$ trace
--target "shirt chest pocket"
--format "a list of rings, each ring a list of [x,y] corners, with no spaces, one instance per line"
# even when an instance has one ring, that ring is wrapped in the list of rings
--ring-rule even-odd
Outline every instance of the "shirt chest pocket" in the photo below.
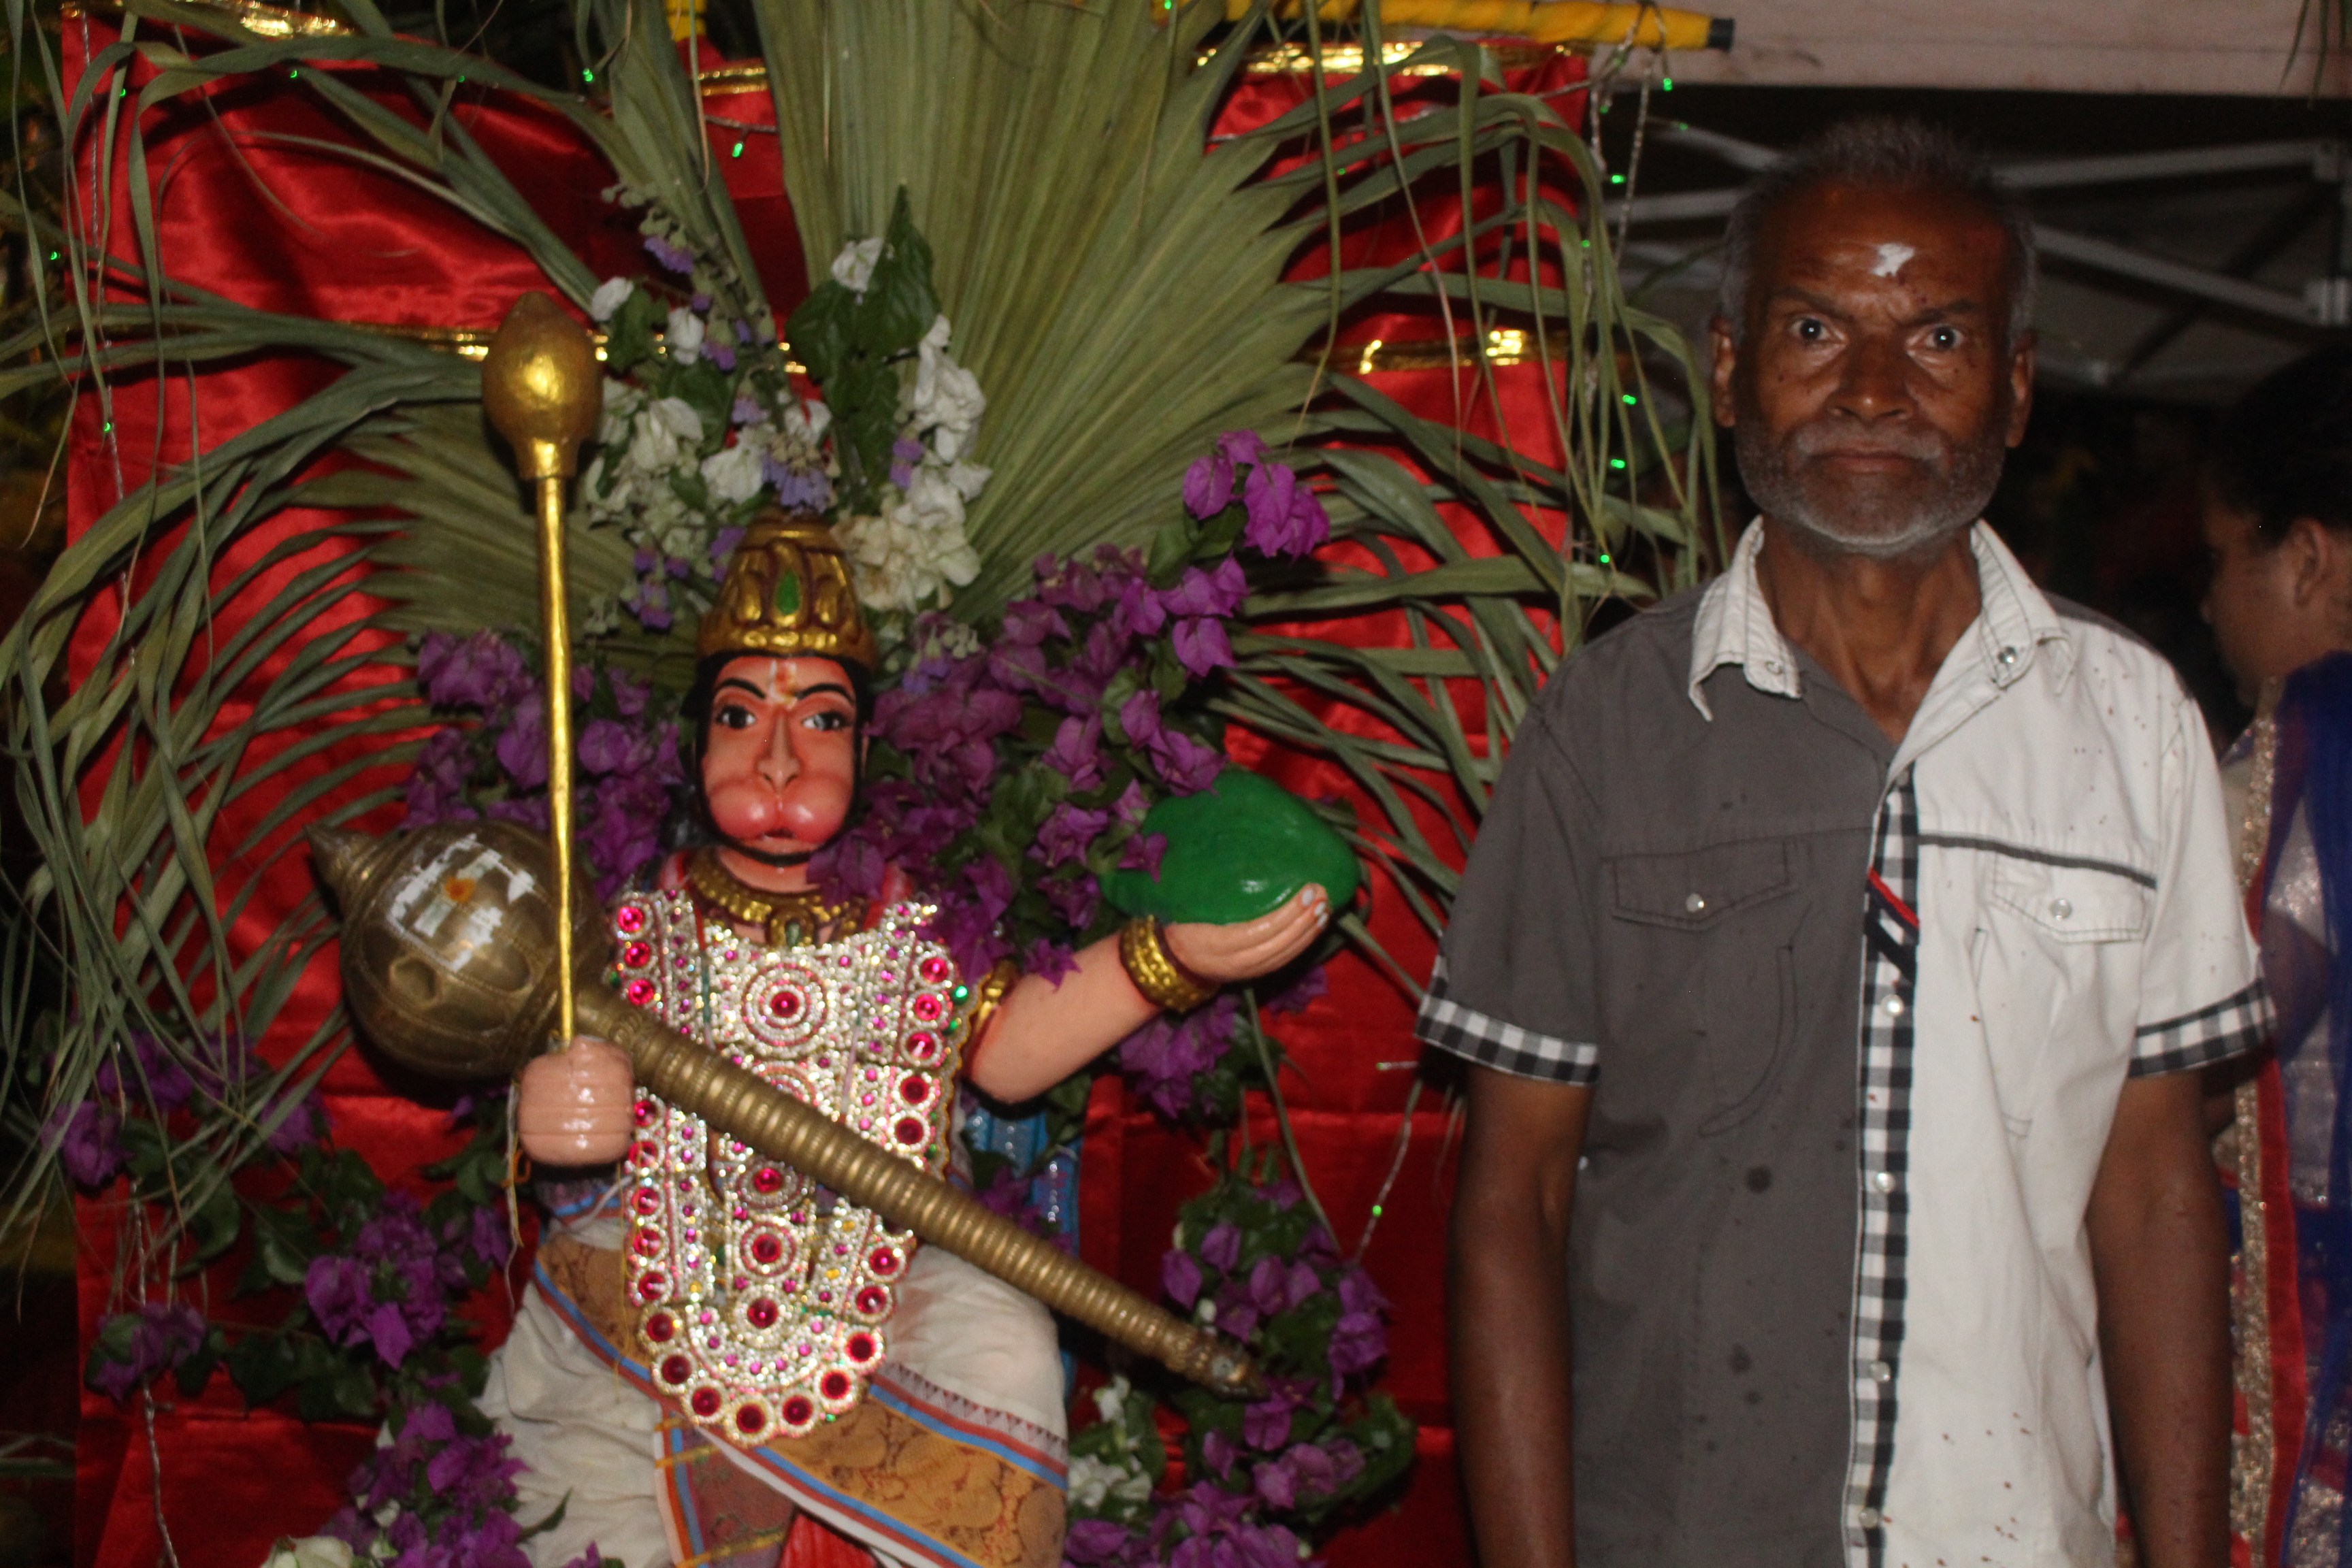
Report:
[[[1618,857],[1607,862],[1611,901],[1607,978],[1612,1053],[1603,1081],[1671,1121],[1696,1116],[1698,1132],[1710,1136],[1737,1126],[1761,1107],[1794,1029],[1796,1005],[1793,952],[1794,925],[1802,919],[1793,847],[1784,840],[1741,841],[1680,854]]]
[[[1984,1044],[2002,1117],[2013,1135],[2026,1136],[2040,1109],[2065,1079],[2116,1072],[2128,1058],[2143,948],[2153,911],[2151,889],[2126,871],[1995,857],[1983,872],[1981,921],[1972,941],[1971,967]]]

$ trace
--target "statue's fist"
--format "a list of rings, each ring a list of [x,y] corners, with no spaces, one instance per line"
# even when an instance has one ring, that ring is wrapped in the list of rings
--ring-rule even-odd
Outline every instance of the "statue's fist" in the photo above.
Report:
[[[1248,980],[1277,970],[1299,957],[1321,933],[1330,919],[1329,897],[1321,886],[1310,883],[1274,911],[1252,921],[1224,924],[1185,922],[1166,925],[1163,935],[1171,956],[1187,971],[1203,980],[1219,984]]]
[[[619,1158],[629,1142],[635,1093],[630,1059],[620,1048],[601,1040],[581,1036],[569,1048],[536,1058],[524,1068],[518,1085],[518,1124],[522,1146],[535,1162],[554,1166],[583,1166],[607,1163]]]

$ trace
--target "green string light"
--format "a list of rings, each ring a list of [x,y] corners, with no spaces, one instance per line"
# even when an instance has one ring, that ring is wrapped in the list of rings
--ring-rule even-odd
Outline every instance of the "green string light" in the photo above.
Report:
[[[1672,91],[1675,85],[1671,78],[1663,79],[1662,86],[1662,91]]]
[[[1599,555],[1599,563],[1603,565],[1610,565],[1613,562],[1611,554],[1605,552]]]
[[[1639,401],[1636,395],[1626,394],[1622,396],[1622,403],[1629,406],[1637,405]]]
[[[1610,463],[1612,468],[1617,470],[1624,470],[1627,466],[1626,460],[1622,458],[1611,458]]]
[[[1622,185],[1625,182],[1625,176],[1621,174],[1612,174],[1610,177],[1610,183],[1613,185]]]
[[[740,141],[733,144],[731,157],[740,158],[743,155],[746,142]]]
[[[582,74],[583,82],[592,83],[595,80],[593,69],[583,68]]]

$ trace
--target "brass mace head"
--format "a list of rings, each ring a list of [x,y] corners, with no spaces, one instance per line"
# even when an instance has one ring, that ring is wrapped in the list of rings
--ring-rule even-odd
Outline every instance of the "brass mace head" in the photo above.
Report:
[[[320,872],[343,913],[341,963],[346,1003],[362,1032],[400,1065],[440,1079],[508,1077],[538,1053],[555,1030],[555,881],[544,838],[512,823],[484,820],[448,823],[376,837],[320,826],[308,833]],[[575,984],[591,985],[597,975],[597,911],[583,888],[574,896]]]
[[[594,433],[601,411],[603,382],[590,335],[549,294],[534,291],[522,293],[490,342],[482,367],[483,402],[489,421],[513,447],[521,478],[534,481],[573,475],[579,446]]]

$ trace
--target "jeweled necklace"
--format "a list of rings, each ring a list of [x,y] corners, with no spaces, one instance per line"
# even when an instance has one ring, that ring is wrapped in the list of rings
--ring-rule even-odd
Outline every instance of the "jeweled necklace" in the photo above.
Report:
[[[774,892],[751,888],[729,870],[708,846],[696,851],[688,859],[686,870],[688,883],[697,896],[741,924],[763,928],[770,946],[798,946],[815,942],[824,929],[852,922],[863,912],[865,900],[855,898],[829,901],[814,889],[793,892]]]

